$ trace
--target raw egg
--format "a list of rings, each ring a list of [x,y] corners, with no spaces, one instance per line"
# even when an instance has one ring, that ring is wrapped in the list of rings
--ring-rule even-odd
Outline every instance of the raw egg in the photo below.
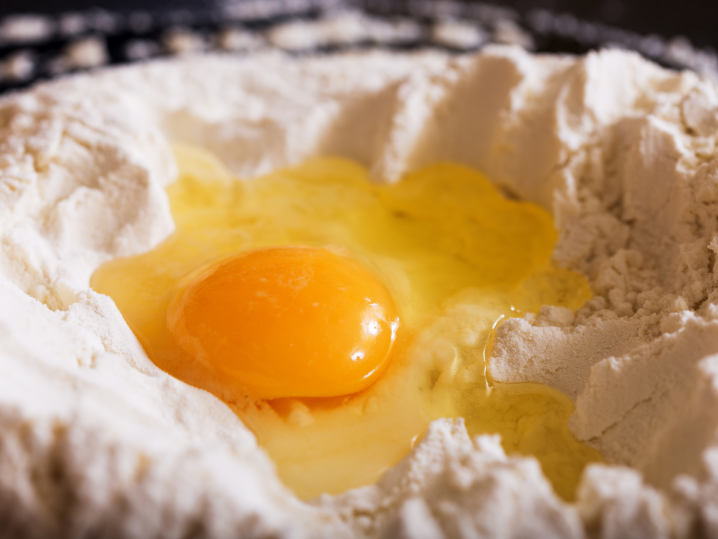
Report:
[[[237,180],[214,156],[198,148],[178,144],[175,150],[181,177],[167,190],[177,231],[163,243],[146,254],[108,262],[93,275],[92,288],[111,297],[155,364],[180,380],[213,393],[235,411],[274,460],[280,478],[303,499],[372,483],[409,452],[431,421],[441,417],[464,417],[469,434],[499,433],[506,453],[535,456],[558,494],[570,501],[585,464],[602,459],[598,453],[574,440],[566,425],[573,405],[566,395],[541,384],[500,384],[490,378],[490,351],[495,328],[503,319],[534,311],[544,304],[578,308],[591,294],[584,277],[551,265],[550,258],[556,236],[550,214],[534,204],[508,198],[478,171],[444,162],[410,174],[394,185],[374,185],[363,167],[346,159],[320,158],[252,180]]]

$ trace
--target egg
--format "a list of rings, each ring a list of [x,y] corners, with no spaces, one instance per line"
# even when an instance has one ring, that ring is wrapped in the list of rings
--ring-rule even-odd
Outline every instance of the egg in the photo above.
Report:
[[[374,482],[408,453],[432,420],[442,417],[463,418],[470,434],[497,433],[507,453],[535,456],[558,494],[570,501],[585,464],[602,459],[597,452],[575,440],[566,426],[573,409],[570,399],[554,389],[535,383],[503,384],[491,379],[490,357],[493,334],[500,321],[534,311],[546,303],[575,309],[591,296],[583,276],[551,265],[550,258],[556,236],[550,215],[539,206],[505,196],[483,174],[458,164],[438,163],[411,174],[394,185],[377,185],[362,166],[341,158],[319,158],[251,180],[238,180],[208,151],[180,144],[175,149],[181,177],[167,190],[177,231],[161,245],[142,255],[109,261],[92,278],[92,288],[111,297],[155,364],[182,381],[211,392],[235,411],[275,462],[279,476],[301,499],[325,493],[334,494]]]

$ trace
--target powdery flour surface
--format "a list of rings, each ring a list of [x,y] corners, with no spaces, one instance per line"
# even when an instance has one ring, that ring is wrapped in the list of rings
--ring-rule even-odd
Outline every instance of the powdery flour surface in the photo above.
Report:
[[[718,245],[718,90],[695,74],[666,71],[627,52],[606,51],[581,58],[532,56],[518,49],[496,47],[475,55],[362,53],[295,60],[273,54],[240,58],[209,56],[145,64],[56,81],[0,100],[0,535],[52,538],[102,535],[108,537],[495,537],[686,537],[718,534],[718,291],[715,268]],[[596,297],[576,313],[553,307],[499,326],[492,361],[492,375],[500,381],[540,381],[568,394],[577,407],[569,425],[577,438],[599,449],[610,464],[587,468],[574,505],[557,499],[534,459],[505,456],[496,436],[469,438],[461,421],[437,420],[415,450],[375,485],[304,504],[281,485],[253,436],[219,400],[168,376],[151,363],[110,299],[89,289],[90,275],[110,258],[144,252],[174,230],[164,189],[177,174],[169,145],[173,139],[200,145],[219,155],[239,176],[250,177],[318,155],[341,155],[369,165],[378,181],[394,181],[406,172],[442,159],[477,167],[511,194],[539,203],[551,211],[561,233],[553,260],[588,276]]]

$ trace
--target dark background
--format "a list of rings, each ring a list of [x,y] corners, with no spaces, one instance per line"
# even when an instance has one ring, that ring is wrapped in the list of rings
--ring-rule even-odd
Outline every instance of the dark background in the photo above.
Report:
[[[657,34],[667,38],[682,35],[689,37],[695,46],[718,48],[718,0],[495,0],[487,3],[511,6],[523,13],[535,8],[544,8],[556,12],[569,12],[584,20],[601,22],[635,31],[642,34]],[[159,12],[171,9],[209,10],[216,4],[213,0],[176,0],[172,1],[154,0],[0,0],[0,17],[12,13],[56,13],[98,7],[114,11],[127,12],[135,10],[147,10]]]

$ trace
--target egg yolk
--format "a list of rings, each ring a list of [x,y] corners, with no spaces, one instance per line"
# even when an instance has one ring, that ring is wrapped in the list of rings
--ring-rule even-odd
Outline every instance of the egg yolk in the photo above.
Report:
[[[382,372],[388,360],[399,322],[391,295],[385,286],[353,258],[334,253],[326,249],[305,247],[280,247],[247,252],[216,263],[180,285],[169,305],[167,319],[170,332],[181,347],[193,357],[208,362],[224,375],[235,379],[260,398],[297,397],[328,397],[354,393],[368,387]]]
[[[535,456],[558,495],[571,501],[586,463],[602,460],[596,451],[576,441],[567,426],[574,404],[561,392],[540,383],[504,384],[491,379],[491,350],[495,328],[505,319],[535,312],[544,304],[577,309],[592,295],[583,276],[550,264],[557,236],[550,214],[535,204],[506,197],[482,173],[457,164],[438,163],[414,172],[392,185],[372,184],[367,169],[346,159],[319,158],[251,180],[238,180],[212,154],[189,145],[175,146],[180,176],[167,190],[176,230],[167,240],[145,254],[109,261],[92,276],[92,288],[111,297],[155,365],[186,383],[204,389],[223,401],[243,422],[271,458],[283,483],[304,500],[369,484],[405,457],[433,419],[463,417],[469,435],[499,434],[505,453]]]

